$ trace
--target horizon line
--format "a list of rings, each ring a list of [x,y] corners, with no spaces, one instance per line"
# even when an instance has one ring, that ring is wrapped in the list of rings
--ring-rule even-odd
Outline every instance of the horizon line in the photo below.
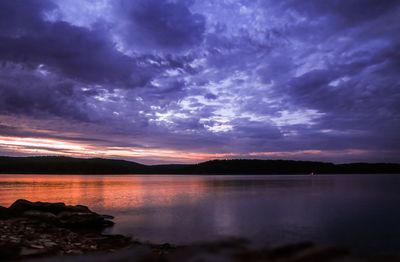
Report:
[[[335,165],[358,164],[400,164],[400,162],[365,162],[361,161],[351,162],[342,162],[342,163],[327,161],[310,160],[290,159],[274,159],[268,158],[270,159],[246,158],[221,158],[211,159],[199,162],[189,163],[176,163],[154,164],[146,164],[136,161],[119,158],[113,158],[93,157],[87,156],[89,157],[83,157],[85,156],[80,157],[61,155],[40,155],[22,156],[0,155],[0,157],[17,158],[37,158],[41,157],[61,158],[84,159],[88,160],[92,159],[111,160],[120,161],[124,161],[138,164],[146,166],[181,165],[195,165],[212,161],[235,161],[239,160],[262,161],[282,161],[305,162],[310,162],[331,164]]]

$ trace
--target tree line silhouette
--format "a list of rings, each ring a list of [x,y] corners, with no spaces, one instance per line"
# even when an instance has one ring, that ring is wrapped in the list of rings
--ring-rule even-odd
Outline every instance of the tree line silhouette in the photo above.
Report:
[[[245,174],[308,174],[312,173],[319,174],[352,174],[395,173],[400,174],[400,164],[392,163],[361,163],[335,164],[327,162],[282,160],[261,160],[245,159],[223,160],[213,160],[195,164],[146,165],[130,161],[109,159],[93,158],[90,159],[54,156],[39,156],[35,157],[0,157],[0,173],[5,174]]]

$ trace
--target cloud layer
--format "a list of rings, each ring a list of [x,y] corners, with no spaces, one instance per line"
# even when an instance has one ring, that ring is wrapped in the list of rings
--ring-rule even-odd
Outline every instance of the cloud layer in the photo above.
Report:
[[[194,162],[216,157],[287,158],[339,161],[400,161],[400,77],[400,23],[400,7],[396,0],[307,1],[290,0],[280,1],[227,1],[169,0],[111,1],[14,0],[0,2],[0,153],[10,155],[43,154],[103,155],[109,157],[125,158],[150,163],[173,162]],[[61,141],[66,148],[51,147],[48,141]],[[81,149],[69,150],[70,144],[81,145]]]

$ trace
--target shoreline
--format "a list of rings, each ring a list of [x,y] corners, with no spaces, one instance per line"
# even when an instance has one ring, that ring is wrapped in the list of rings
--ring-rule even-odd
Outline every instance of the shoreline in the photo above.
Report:
[[[150,175],[155,174],[196,174],[201,175],[216,174],[223,175],[246,174],[259,174],[263,175],[272,174],[279,174],[283,175],[292,174],[370,174],[385,173],[400,174],[400,163],[357,163],[338,163],[315,161],[256,159],[216,159],[198,163],[176,164],[147,165],[135,162],[125,160],[94,158],[77,158],[62,156],[43,156],[21,157],[10,157],[0,156],[0,173],[5,174],[33,174],[31,173],[40,174],[146,174]]]
[[[59,261],[62,257],[62,261],[92,261],[98,259],[102,261],[123,261],[127,260],[144,261],[249,261],[386,261],[400,261],[400,256],[384,256],[370,257],[352,255],[348,249],[339,247],[317,245],[311,242],[304,242],[275,247],[255,247],[249,242],[244,239],[236,238],[224,239],[213,242],[183,245],[175,246],[167,243],[161,244],[156,244],[145,242],[121,235],[102,234],[103,229],[113,226],[112,216],[98,214],[92,211],[88,207],[80,205],[68,206],[62,203],[32,202],[25,200],[17,200],[8,208],[0,207],[0,261],[24,260],[47,261]]]

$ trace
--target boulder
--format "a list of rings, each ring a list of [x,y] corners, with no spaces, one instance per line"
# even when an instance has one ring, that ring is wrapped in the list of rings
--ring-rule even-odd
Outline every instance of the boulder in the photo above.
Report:
[[[31,202],[27,200],[23,199],[20,199],[16,201],[9,207],[9,210],[15,214],[21,214],[29,210],[36,210],[56,214],[67,211],[70,212],[93,213],[87,206],[79,205],[73,206],[65,205],[64,203],[60,202],[56,203],[40,202]]]
[[[61,226],[72,228],[70,227],[108,227],[114,225],[114,223],[113,222],[106,219],[101,215],[95,213],[67,212],[63,212],[57,215],[58,221]]]
[[[77,205],[75,206],[67,206],[66,211],[68,210],[72,212],[80,212],[85,213],[89,213],[93,212],[86,206],[82,205]]]
[[[48,212],[33,210],[28,210],[23,213],[23,216],[36,219],[41,221],[48,222],[57,222],[57,216],[52,213]]]
[[[24,212],[34,210],[52,213],[55,214],[66,210],[67,206],[63,203],[58,203],[36,202],[31,202],[27,200],[23,199],[20,199],[16,201],[9,207],[9,210],[12,214],[17,215],[22,215]]]
[[[4,207],[0,206],[0,219],[6,219],[10,217],[10,213],[8,209]]]
[[[63,203],[32,202],[23,199],[19,199],[12,204],[9,208],[0,208],[0,217],[28,217],[37,220],[54,224],[54,225],[71,228],[102,228],[111,226],[115,224],[109,220],[114,218],[111,216],[98,214],[92,211],[87,207],[82,205],[70,206]]]
[[[100,215],[105,219],[114,219],[114,216],[108,215]]]
[[[21,246],[20,245],[16,243],[6,242],[0,242],[0,261],[7,261],[12,259],[16,259],[18,257],[21,250]]]

